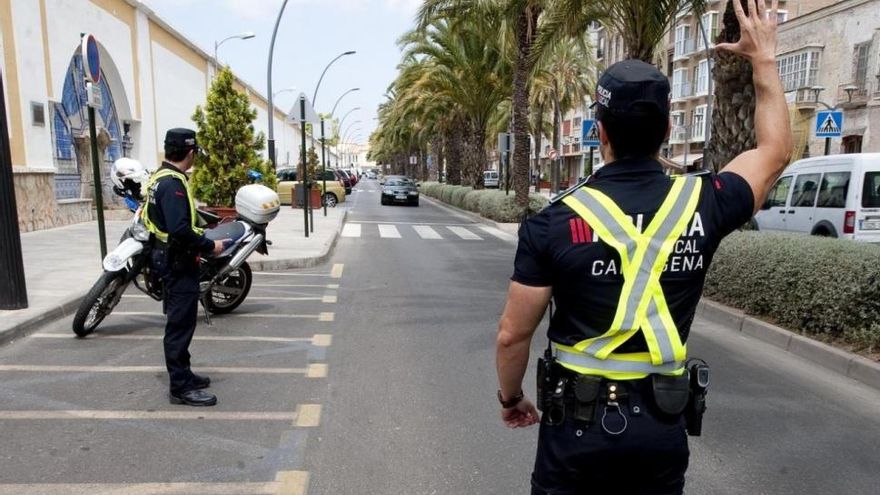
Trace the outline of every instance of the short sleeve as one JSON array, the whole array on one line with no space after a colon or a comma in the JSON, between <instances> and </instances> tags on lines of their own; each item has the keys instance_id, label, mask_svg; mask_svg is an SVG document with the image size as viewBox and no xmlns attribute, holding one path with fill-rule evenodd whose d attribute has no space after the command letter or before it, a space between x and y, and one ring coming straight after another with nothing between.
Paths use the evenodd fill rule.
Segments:
<instances>
[{"instance_id":1,"label":"short sleeve","mask_svg":"<svg viewBox=\"0 0 880 495\"><path fill-rule=\"evenodd\" d=\"M551 276L546 249L547 231L549 223L548 217L542 213L531 218L522 224L519 231L519 240L514 265L514 273L510 280L532 287L546 287L552 285Z\"/></svg>"},{"instance_id":2,"label":"short sleeve","mask_svg":"<svg viewBox=\"0 0 880 495\"><path fill-rule=\"evenodd\" d=\"M748 182L741 176L732 172L725 172L711 178L711 190L714 195L717 227L719 234L723 237L746 224L754 214L754 194Z\"/></svg>"}]
</instances>

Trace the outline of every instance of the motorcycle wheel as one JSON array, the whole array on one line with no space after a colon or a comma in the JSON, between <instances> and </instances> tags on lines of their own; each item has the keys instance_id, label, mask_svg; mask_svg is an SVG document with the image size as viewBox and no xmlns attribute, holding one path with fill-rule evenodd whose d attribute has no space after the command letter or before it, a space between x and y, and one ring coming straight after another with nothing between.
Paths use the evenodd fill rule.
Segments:
<instances>
[{"instance_id":1,"label":"motorcycle wheel","mask_svg":"<svg viewBox=\"0 0 880 495\"><path fill-rule=\"evenodd\" d=\"M226 314L235 310L246 298L251 287L253 278L251 269L246 261L238 269L231 272L227 277L220 281L213 287L209 296L206 300L207 309L213 314Z\"/></svg>"},{"instance_id":2,"label":"motorcycle wheel","mask_svg":"<svg viewBox=\"0 0 880 495\"><path fill-rule=\"evenodd\" d=\"M93 332L106 316L110 314L120 299L121 293L126 289L125 277L126 271L104 272L81 302L73 320L73 332L80 337L84 337Z\"/></svg>"}]
</instances>

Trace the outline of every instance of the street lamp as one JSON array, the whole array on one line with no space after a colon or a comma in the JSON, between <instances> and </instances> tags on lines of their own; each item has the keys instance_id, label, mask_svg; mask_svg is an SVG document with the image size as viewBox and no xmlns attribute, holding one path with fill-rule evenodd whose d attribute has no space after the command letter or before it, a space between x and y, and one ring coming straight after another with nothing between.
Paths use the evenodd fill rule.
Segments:
<instances>
[{"instance_id":1,"label":"street lamp","mask_svg":"<svg viewBox=\"0 0 880 495\"><path fill-rule=\"evenodd\" d=\"M294 86L291 87L287 88L277 91L273 93L273 97L278 96L276 95L282 94L288 92L295 92L298 88Z\"/></svg>"},{"instance_id":2,"label":"street lamp","mask_svg":"<svg viewBox=\"0 0 880 495\"><path fill-rule=\"evenodd\" d=\"M340 96L335 103L332 109L330 114L330 118L332 118L339 103L342 99L343 97L352 92L358 91L361 89L356 87L357 88L352 88L347 91Z\"/></svg>"},{"instance_id":3,"label":"street lamp","mask_svg":"<svg viewBox=\"0 0 880 495\"><path fill-rule=\"evenodd\" d=\"M330 61L324 69L320 77L313 94L312 104L314 107L315 103L317 94L324 76L331 65L344 56L352 55L356 53L356 51L348 51L339 55Z\"/></svg>"},{"instance_id":4,"label":"street lamp","mask_svg":"<svg viewBox=\"0 0 880 495\"><path fill-rule=\"evenodd\" d=\"M328 162L326 147L326 138L325 119L322 114L320 123L321 127L321 157L323 184L324 190L326 190L326 169ZM355 91L359 91L361 88L352 88L341 95L334 104L329 117L332 118L339 103L345 95ZM324 207L324 216L327 217L327 206L325 202Z\"/></svg>"},{"instance_id":5,"label":"street lamp","mask_svg":"<svg viewBox=\"0 0 880 495\"><path fill-rule=\"evenodd\" d=\"M254 38L256 36L255 33L248 31L231 36L224 39L218 42L215 40L214 58L219 64L218 55L218 48L224 43L232 39L237 39L246 40Z\"/></svg>"},{"instance_id":6,"label":"street lamp","mask_svg":"<svg viewBox=\"0 0 880 495\"><path fill-rule=\"evenodd\" d=\"M814 100L817 104L821 104L827 109L831 111L837 110L836 108L831 106L826 103L819 100L819 94L826 89L822 86L816 85L809 88L814 94ZM826 136L825 141L825 148L824 153L826 156L830 154L831 138ZM848 88L844 88L845 90Z\"/></svg>"},{"instance_id":7,"label":"street lamp","mask_svg":"<svg viewBox=\"0 0 880 495\"><path fill-rule=\"evenodd\" d=\"M288 2L288 0L284 0L280 8L274 27L270 43L267 66L268 104L268 139L267 141L269 157L272 164L272 169L276 170L275 142L274 137L274 109L272 85L272 66L273 62L274 46L278 30L282 16Z\"/></svg>"}]
</instances>

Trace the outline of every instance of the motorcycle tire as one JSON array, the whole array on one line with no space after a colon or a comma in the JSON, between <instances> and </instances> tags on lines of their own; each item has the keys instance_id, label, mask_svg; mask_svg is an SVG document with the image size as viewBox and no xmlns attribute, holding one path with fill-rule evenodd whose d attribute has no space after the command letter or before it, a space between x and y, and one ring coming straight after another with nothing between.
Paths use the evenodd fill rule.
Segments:
<instances>
[{"instance_id":1,"label":"motorcycle tire","mask_svg":"<svg viewBox=\"0 0 880 495\"><path fill-rule=\"evenodd\" d=\"M125 270L116 272L104 272L81 302L73 320L73 332L80 337L85 337L93 332L106 316L110 314L120 298L121 294L126 289L125 276Z\"/></svg>"},{"instance_id":2,"label":"motorcycle tire","mask_svg":"<svg viewBox=\"0 0 880 495\"><path fill-rule=\"evenodd\" d=\"M237 270L233 271L225 278L218 283L223 289L214 288L206 299L206 306L209 312L213 314L228 314L235 310L246 298L252 285L253 277L249 264L245 261Z\"/></svg>"}]
</instances>

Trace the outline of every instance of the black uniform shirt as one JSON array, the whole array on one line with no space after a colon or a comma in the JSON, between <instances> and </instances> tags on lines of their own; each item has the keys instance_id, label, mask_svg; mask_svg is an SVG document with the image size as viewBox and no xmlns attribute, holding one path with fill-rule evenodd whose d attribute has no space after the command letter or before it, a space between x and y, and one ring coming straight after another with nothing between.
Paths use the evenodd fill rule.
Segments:
<instances>
[{"instance_id":1,"label":"black uniform shirt","mask_svg":"<svg viewBox=\"0 0 880 495\"><path fill-rule=\"evenodd\" d=\"M207 252L213 249L214 243L203 235L196 234L192 229L191 214L189 202L185 188L181 181L172 177L159 179L153 196L155 203L148 204L150 218L161 231L169 234L169 238L182 247L194 251ZM179 169L165 161L160 169L169 169L180 173Z\"/></svg>"},{"instance_id":2,"label":"black uniform shirt","mask_svg":"<svg viewBox=\"0 0 880 495\"><path fill-rule=\"evenodd\" d=\"M568 206L561 202L549 207L522 224L512 280L525 285L540 287L552 286L557 309L551 322L549 332L550 340L569 346L606 333L613 321L623 284L619 253L602 241L596 242L592 228ZM660 279L666 301L683 341L686 340L702 290L707 269L722 238L749 220L753 212L754 201L752 190L742 177L733 173L703 176L701 195L697 210L685 234L677 242ZM603 167L591 178L589 185L608 196L628 215L632 217L641 232L647 228L671 188L671 179L665 175L659 162L651 159L624 159ZM616 352L642 352L648 349L640 331Z\"/></svg>"}]
</instances>

